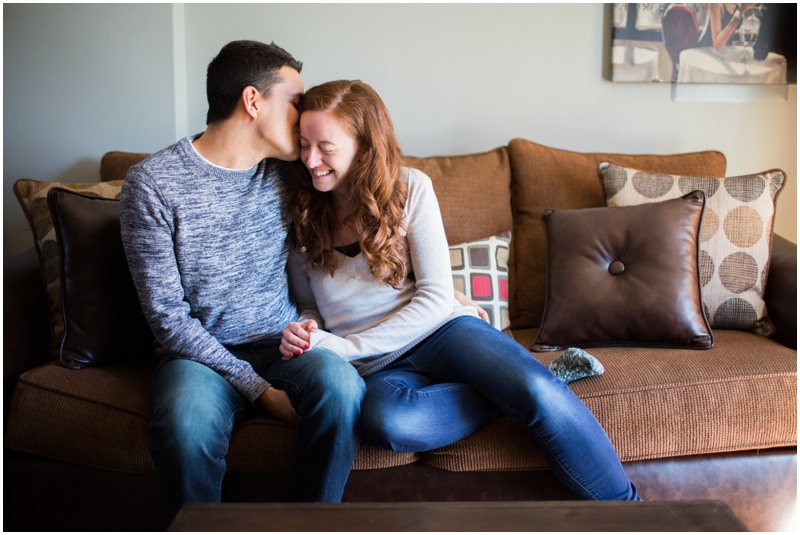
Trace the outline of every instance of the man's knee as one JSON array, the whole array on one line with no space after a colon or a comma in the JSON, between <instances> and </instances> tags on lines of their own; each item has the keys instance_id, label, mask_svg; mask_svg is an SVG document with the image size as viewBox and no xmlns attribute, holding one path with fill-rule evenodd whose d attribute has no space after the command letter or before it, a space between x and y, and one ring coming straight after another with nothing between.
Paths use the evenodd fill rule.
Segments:
<instances>
[{"instance_id":1,"label":"man's knee","mask_svg":"<svg viewBox=\"0 0 800 535\"><path fill-rule=\"evenodd\" d=\"M239 394L217 373L198 363L190 361L172 361L166 369L158 370L154 386L154 405L151 426L153 444L154 448L167 447L175 447L185 449L205 448L208 443L224 443L231 434L237 411L244 410L244 403Z\"/></svg>"},{"instance_id":2,"label":"man's knee","mask_svg":"<svg viewBox=\"0 0 800 535\"><path fill-rule=\"evenodd\" d=\"M305 394L329 405L328 409L333 410L338 407L341 411L360 413L360 407L367 389L363 379L352 365L331 352L320 350L315 350L305 354L302 358L313 357L313 364L307 372L306 383L303 389Z\"/></svg>"},{"instance_id":3,"label":"man's knee","mask_svg":"<svg viewBox=\"0 0 800 535\"><path fill-rule=\"evenodd\" d=\"M364 381L352 365L334 353L324 350L313 350L305 355L309 357L313 356L315 360L314 365L313 374L316 379L327 388L334 388L338 390L341 395L347 395L354 394L362 397L366 387Z\"/></svg>"}]
</instances>

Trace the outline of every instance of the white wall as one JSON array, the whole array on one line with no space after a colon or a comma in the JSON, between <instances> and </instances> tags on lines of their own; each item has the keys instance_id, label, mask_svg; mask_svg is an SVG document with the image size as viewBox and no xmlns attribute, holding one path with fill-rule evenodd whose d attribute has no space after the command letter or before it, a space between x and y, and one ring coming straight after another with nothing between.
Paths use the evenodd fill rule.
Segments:
<instances>
[{"instance_id":1,"label":"white wall","mask_svg":"<svg viewBox=\"0 0 800 535\"><path fill-rule=\"evenodd\" d=\"M3 212L4 255L8 255L32 247L32 235L12 190L13 182L22 177L48 181L95 182L99 180L99 159L108 150L150 151L173 142L175 136L171 10L170 5L137 5L3 4Z\"/></svg>"},{"instance_id":2,"label":"white wall","mask_svg":"<svg viewBox=\"0 0 800 535\"><path fill-rule=\"evenodd\" d=\"M376 5L368 4L186 4L172 9L168 6L14 6L44 23L58 26L65 12L80 10L86 22L77 25L87 43L103 49L100 79L122 72L114 63L118 56L146 71L158 68L147 61L157 48L158 65L172 67L172 13L186 39L177 46L186 67L177 66L178 84L186 83L186 98L174 104L178 107L162 113L157 106L172 106L173 83L166 74L135 110L136 117L120 118L101 140L85 137L103 121L102 113L85 113L71 120L68 109L50 109L48 115L64 124L73 123L83 145L68 158L43 157L63 167L41 177L58 180L70 167L88 157L93 165L106 150L153 151L171 142L173 136L202 131L206 109L204 87L206 65L224 43L238 38L277 42L304 62L303 76L307 87L336 78L359 78L373 85L387 102L405 152L412 155L454 154L488 150L517 137L575 151L662 153L717 149L727 154L729 176L779 167L787 172L790 180L779 201L776 232L796 242L797 114L795 84L782 92L789 98L762 98L742 103L673 102L671 84L620 84L603 80L604 45L607 38L604 4L528 5L438 4ZM18 48L8 51L9 24L6 19L5 74L7 111L9 77L36 72L48 57ZM113 30L112 44L88 31L95 26L93 12L112 13L124 9L117 18L124 22L135 15L153 22L147 30L124 23ZM96 73L89 79L65 76L76 89L72 98L91 111L98 81ZM72 47L59 55L75 72L87 72L86 51ZM4 124L6 161L9 157L8 130L35 131L38 124L21 115L16 122ZM63 46L53 35L38 31L35 40L49 50ZM44 99L52 89L21 81L16 83ZM4 209L8 212L10 190L9 163L4 162ZM36 171L32 161L15 161L15 176ZM9 231L4 228L4 251L9 254ZM33 139L24 144L36 153L41 147ZM121 123L130 130L128 139L120 136ZM186 121L165 125L177 115ZM143 89L134 85L125 98ZM10 53L22 61L8 62Z\"/></svg>"}]
</instances>

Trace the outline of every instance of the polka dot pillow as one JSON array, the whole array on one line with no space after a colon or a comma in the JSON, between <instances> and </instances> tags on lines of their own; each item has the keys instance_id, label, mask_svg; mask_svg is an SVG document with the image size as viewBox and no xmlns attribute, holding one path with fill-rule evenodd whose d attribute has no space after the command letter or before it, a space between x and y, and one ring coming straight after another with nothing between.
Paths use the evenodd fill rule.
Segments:
<instances>
[{"instance_id":1,"label":"polka dot pillow","mask_svg":"<svg viewBox=\"0 0 800 535\"><path fill-rule=\"evenodd\" d=\"M757 174L722 178L696 177L651 173L623 167L612 163L604 162L599 165L599 173L605 189L607 204L611 206L623 206L650 203L678 197L694 190L702 190L706 196L706 206L701 225L698 263L704 309L712 328L754 331L763 335L771 335L775 328L769 320L764 300L771 250L773 224L777 197L786 180L785 172L776 169Z\"/></svg>"},{"instance_id":2,"label":"polka dot pillow","mask_svg":"<svg viewBox=\"0 0 800 535\"><path fill-rule=\"evenodd\" d=\"M499 330L506 330L510 325L508 307L508 262L511 233L507 232L489 238L457 245L450 247L450 257L454 287L469 297L487 312L491 324Z\"/></svg>"}]
</instances>

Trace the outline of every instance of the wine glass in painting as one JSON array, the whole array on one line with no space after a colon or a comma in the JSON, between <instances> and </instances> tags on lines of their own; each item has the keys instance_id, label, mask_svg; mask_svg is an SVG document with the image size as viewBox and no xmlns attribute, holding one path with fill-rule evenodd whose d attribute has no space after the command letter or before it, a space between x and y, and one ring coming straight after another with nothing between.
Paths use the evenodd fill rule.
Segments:
<instances>
[{"instance_id":1,"label":"wine glass in painting","mask_svg":"<svg viewBox=\"0 0 800 535\"><path fill-rule=\"evenodd\" d=\"M760 30L761 22L758 9L754 8L745 11L739 29L739 39L740 43L743 48L742 61L745 62L753 55L752 49Z\"/></svg>"}]
</instances>

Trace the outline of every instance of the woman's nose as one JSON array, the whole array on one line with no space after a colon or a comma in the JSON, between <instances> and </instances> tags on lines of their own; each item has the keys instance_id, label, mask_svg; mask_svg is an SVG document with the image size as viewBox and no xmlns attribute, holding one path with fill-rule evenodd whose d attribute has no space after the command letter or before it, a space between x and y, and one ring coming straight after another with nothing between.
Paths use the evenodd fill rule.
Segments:
<instances>
[{"instance_id":1,"label":"woman's nose","mask_svg":"<svg viewBox=\"0 0 800 535\"><path fill-rule=\"evenodd\" d=\"M312 168L319 164L320 162L319 152L311 147L307 152L306 159L306 163L307 167Z\"/></svg>"}]
</instances>

